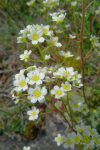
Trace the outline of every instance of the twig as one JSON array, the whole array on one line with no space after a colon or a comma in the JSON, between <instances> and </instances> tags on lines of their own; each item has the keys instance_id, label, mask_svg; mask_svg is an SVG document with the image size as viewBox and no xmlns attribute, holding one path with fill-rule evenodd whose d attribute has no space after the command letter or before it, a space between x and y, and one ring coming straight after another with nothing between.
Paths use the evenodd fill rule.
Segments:
<instances>
[{"instance_id":1,"label":"twig","mask_svg":"<svg viewBox=\"0 0 100 150\"><path fill-rule=\"evenodd\" d=\"M68 113L68 114L70 118L70 113L68 111L66 104L65 105L64 100L62 100L62 104L63 104L65 108L67 113Z\"/></svg>"},{"instance_id":2,"label":"twig","mask_svg":"<svg viewBox=\"0 0 100 150\"><path fill-rule=\"evenodd\" d=\"M84 60L83 47L83 36L84 30L85 16L85 9L86 11L85 6L84 0L82 0L82 22L80 36L80 52L81 62L81 66L82 78L83 86L84 84ZM87 103L86 97L85 94L84 85L82 89L83 89L83 94L85 102Z\"/></svg>"},{"instance_id":3,"label":"twig","mask_svg":"<svg viewBox=\"0 0 100 150\"><path fill-rule=\"evenodd\" d=\"M85 57L85 60L83 61L85 61L91 57L93 52L94 52L93 49L94 48L91 48Z\"/></svg>"},{"instance_id":4,"label":"twig","mask_svg":"<svg viewBox=\"0 0 100 150\"><path fill-rule=\"evenodd\" d=\"M90 2L86 8L87 10L94 2L94 0Z\"/></svg>"},{"instance_id":5,"label":"twig","mask_svg":"<svg viewBox=\"0 0 100 150\"><path fill-rule=\"evenodd\" d=\"M73 127L69 122L67 119L64 115L62 111L57 108L53 103L51 103L53 107L57 110L67 123L68 124L70 129L76 133L76 131Z\"/></svg>"}]
</instances>

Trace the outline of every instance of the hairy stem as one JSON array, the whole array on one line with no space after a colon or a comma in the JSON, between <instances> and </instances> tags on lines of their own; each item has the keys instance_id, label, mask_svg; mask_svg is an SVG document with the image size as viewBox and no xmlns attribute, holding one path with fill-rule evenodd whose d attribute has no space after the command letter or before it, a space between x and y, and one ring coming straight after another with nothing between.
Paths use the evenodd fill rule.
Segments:
<instances>
[{"instance_id":1,"label":"hairy stem","mask_svg":"<svg viewBox=\"0 0 100 150\"><path fill-rule=\"evenodd\" d=\"M84 78L85 80L84 73L84 60L83 47L83 36L84 30L85 16L85 9L86 11L85 6L84 0L82 0L82 22L81 26L80 39L80 50L81 64L81 68L82 78L83 86L84 84ZM87 103L86 96L85 95L84 85L83 87L83 94L85 102Z\"/></svg>"},{"instance_id":2,"label":"hairy stem","mask_svg":"<svg viewBox=\"0 0 100 150\"><path fill-rule=\"evenodd\" d=\"M55 111L56 109L63 118L68 125L70 129L76 133L76 131L73 127L69 122L66 117L65 117L63 112L56 107L53 103L51 103L52 105L55 109Z\"/></svg>"}]
</instances>

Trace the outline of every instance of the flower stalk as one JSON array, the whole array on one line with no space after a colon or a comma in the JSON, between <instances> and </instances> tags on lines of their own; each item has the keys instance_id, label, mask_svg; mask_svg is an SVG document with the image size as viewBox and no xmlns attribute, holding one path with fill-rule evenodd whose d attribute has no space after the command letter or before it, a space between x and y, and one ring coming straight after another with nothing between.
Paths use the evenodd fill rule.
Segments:
<instances>
[{"instance_id":1,"label":"flower stalk","mask_svg":"<svg viewBox=\"0 0 100 150\"><path fill-rule=\"evenodd\" d=\"M84 57L83 46L83 37L84 31L85 17L85 13L86 9L85 2L86 1L82 0L82 22L81 26L80 39L80 51L81 63L81 67L82 79L83 85L85 85L84 82L85 84L85 80L84 69L85 65L84 61ZM86 98L84 86L82 87L84 99L87 105L88 105L87 99Z\"/></svg>"}]
</instances>

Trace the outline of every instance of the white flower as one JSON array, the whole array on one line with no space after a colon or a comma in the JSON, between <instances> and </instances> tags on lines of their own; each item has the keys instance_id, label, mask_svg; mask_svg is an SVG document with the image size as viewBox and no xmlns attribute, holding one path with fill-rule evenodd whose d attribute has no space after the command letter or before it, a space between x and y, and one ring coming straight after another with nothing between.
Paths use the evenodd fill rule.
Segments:
<instances>
[{"instance_id":1,"label":"white flower","mask_svg":"<svg viewBox=\"0 0 100 150\"><path fill-rule=\"evenodd\" d=\"M68 23L69 24L65 25L66 28L70 28L72 26Z\"/></svg>"},{"instance_id":2,"label":"white flower","mask_svg":"<svg viewBox=\"0 0 100 150\"><path fill-rule=\"evenodd\" d=\"M25 28L22 30L20 30L19 35L22 35L23 37L27 37L27 35L30 31L32 27L32 25L27 25L26 28Z\"/></svg>"},{"instance_id":3,"label":"white flower","mask_svg":"<svg viewBox=\"0 0 100 150\"><path fill-rule=\"evenodd\" d=\"M44 67L42 68L40 67L38 68L41 74L42 73L45 75L48 71L48 67Z\"/></svg>"},{"instance_id":4,"label":"white flower","mask_svg":"<svg viewBox=\"0 0 100 150\"><path fill-rule=\"evenodd\" d=\"M56 72L53 73L54 77L58 77L63 78L64 74L66 73L66 69L63 67L59 68Z\"/></svg>"},{"instance_id":5,"label":"white flower","mask_svg":"<svg viewBox=\"0 0 100 150\"><path fill-rule=\"evenodd\" d=\"M71 39L75 39L77 37L74 35L69 34L69 38Z\"/></svg>"},{"instance_id":6,"label":"white flower","mask_svg":"<svg viewBox=\"0 0 100 150\"><path fill-rule=\"evenodd\" d=\"M61 134L57 134L57 137L55 137L54 141L57 142L57 146L60 146L63 142L63 136L62 138Z\"/></svg>"},{"instance_id":7,"label":"white flower","mask_svg":"<svg viewBox=\"0 0 100 150\"><path fill-rule=\"evenodd\" d=\"M35 0L32 0L26 3L28 4L26 5L30 6L34 4L35 2Z\"/></svg>"},{"instance_id":8,"label":"white flower","mask_svg":"<svg viewBox=\"0 0 100 150\"><path fill-rule=\"evenodd\" d=\"M100 15L100 5L96 11L95 10L96 15Z\"/></svg>"},{"instance_id":9,"label":"white flower","mask_svg":"<svg viewBox=\"0 0 100 150\"><path fill-rule=\"evenodd\" d=\"M16 88L15 87L16 91L22 91L20 90L24 91L28 89L28 84L27 86L28 79L26 79L24 75L22 73L18 73L20 74L15 75L15 79L13 83Z\"/></svg>"},{"instance_id":10,"label":"white flower","mask_svg":"<svg viewBox=\"0 0 100 150\"><path fill-rule=\"evenodd\" d=\"M23 150L30 150L31 149L30 146L25 146L24 145Z\"/></svg>"},{"instance_id":11,"label":"white flower","mask_svg":"<svg viewBox=\"0 0 100 150\"><path fill-rule=\"evenodd\" d=\"M56 99L60 99L60 98L65 96L64 90L61 86L61 88L58 86L54 86L54 87L51 91L51 93L53 96L54 94Z\"/></svg>"},{"instance_id":12,"label":"white flower","mask_svg":"<svg viewBox=\"0 0 100 150\"><path fill-rule=\"evenodd\" d=\"M59 6L59 0L44 0L43 2L45 6L45 7L49 7L52 8L57 6L58 4Z\"/></svg>"},{"instance_id":13,"label":"white flower","mask_svg":"<svg viewBox=\"0 0 100 150\"><path fill-rule=\"evenodd\" d=\"M73 6L73 7L77 5L77 1L73 1L72 3L71 1L71 6Z\"/></svg>"},{"instance_id":14,"label":"white flower","mask_svg":"<svg viewBox=\"0 0 100 150\"><path fill-rule=\"evenodd\" d=\"M82 102L78 102L74 101L72 102L71 100L70 104L72 108L73 111L82 111L82 107L83 103Z\"/></svg>"},{"instance_id":15,"label":"white flower","mask_svg":"<svg viewBox=\"0 0 100 150\"><path fill-rule=\"evenodd\" d=\"M25 50L24 53L19 56L22 61L23 59L26 63L28 61L29 57L32 52L31 50L27 51L29 50Z\"/></svg>"},{"instance_id":16,"label":"white flower","mask_svg":"<svg viewBox=\"0 0 100 150\"><path fill-rule=\"evenodd\" d=\"M82 136L82 143L86 145L90 145L91 140L90 136L86 135Z\"/></svg>"},{"instance_id":17,"label":"white flower","mask_svg":"<svg viewBox=\"0 0 100 150\"><path fill-rule=\"evenodd\" d=\"M68 81L70 81L71 79L74 80L72 79L74 75L75 74L74 69L73 67L68 67L67 66L65 75Z\"/></svg>"},{"instance_id":18,"label":"white flower","mask_svg":"<svg viewBox=\"0 0 100 150\"><path fill-rule=\"evenodd\" d=\"M63 78L63 77L67 79L69 81L73 80L74 71L73 67L68 67L66 68L62 67L60 68L55 72L52 74L56 77Z\"/></svg>"},{"instance_id":19,"label":"white flower","mask_svg":"<svg viewBox=\"0 0 100 150\"><path fill-rule=\"evenodd\" d=\"M67 14L62 11L58 12L56 14L56 12L49 15L51 16L53 21L58 23L63 21L66 15Z\"/></svg>"},{"instance_id":20,"label":"white flower","mask_svg":"<svg viewBox=\"0 0 100 150\"><path fill-rule=\"evenodd\" d=\"M74 149L75 144L80 144L81 140L81 135L77 133L77 134L73 132L70 133L69 134L68 132L67 137L65 141L64 146L65 148L69 148Z\"/></svg>"},{"instance_id":21,"label":"white flower","mask_svg":"<svg viewBox=\"0 0 100 150\"><path fill-rule=\"evenodd\" d=\"M39 88L41 87L36 87L35 89L31 88L29 88L28 92L29 96L28 97L31 101L32 103L36 103L37 101L42 102L44 102L45 98L45 96L47 93L47 89L45 87Z\"/></svg>"},{"instance_id":22,"label":"white flower","mask_svg":"<svg viewBox=\"0 0 100 150\"><path fill-rule=\"evenodd\" d=\"M73 82L73 86L80 88L84 85L83 84L82 85L81 80L76 80Z\"/></svg>"},{"instance_id":23,"label":"white flower","mask_svg":"<svg viewBox=\"0 0 100 150\"><path fill-rule=\"evenodd\" d=\"M79 134L77 134L73 132L72 131L71 136L73 140L74 144L79 144L81 140L81 135Z\"/></svg>"},{"instance_id":24,"label":"white flower","mask_svg":"<svg viewBox=\"0 0 100 150\"><path fill-rule=\"evenodd\" d=\"M51 36L53 32L51 31L50 30L50 26L49 25L43 26L45 25L41 25L42 30L43 34L47 36Z\"/></svg>"},{"instance_id":25,"label":"white flower","mask_svg":"<svg viewBox=\"0 0 100 150\"><path fill-rule=\"evenodd\" d=\"M66 81L64 85L63 82L61 85L65 92L66 91L67 92L73 90L71 88L71 84L67 82Z\"/></svg>"},{"instance_id":26,"label":"white flower","mask_svg":"<svg viewBox=\"0 0 100 150\"><path fill-rule=\"evenodd\" d=\"M87 115L89 112L89 110L86 104L83 104L81 110L81 112L85 115Z\"/></svg>"},{"instance_id":27,"label":"white flower","mask_svg":"<svg viewBox=\"0 0 100 150\"><path fill-rule=\"evenodd\" d=\"M31 85L35 84L39 85L42 84L43 80L45 76L45 73L41 72L37 69L33 71L31 71L27 74L29 81L28 83Z\"/></svg>"},{"instance_id":28,"label":"white flower","mask_svg":"<svg viewBox=\"0 0 100 150\"><path fill-rule=\"evenodd\" d=\"M26 28L22 30L20 30L19 35L21 36L17 37L17 43L23 43L27 42L27 38L30 31L32 27L32 25L28 25L27 27L26 25Z\"/></svg>"},{"instance_id":29,"label":"white flower","mask_svg":"<svg viewBox=\"0 0 100 150\"><path fill-rule=\"evenodd\" d=\"M48 39L48 44L53 46L60 47L62 46L62 44L58 42L58 37L51 37L49 41Z\"/></svg>"},{"instance_id":30,"label":"white flower","mask_svg":"<svg viewBox=\"0 0 100 150\"><path fill-rule=\"evenodd\" d=\"M28 33L28 38L31 40L33 45L35 45L39 43L43 43L45 39L44 39L42 30L40 26L38 25L33 25L33 27L31 29L29 35Z\"/></svg>"},{"instance_id":31,"label":"white flower","mask_svg":"<svg viewBox=\"0 0 100 150\"><path fill-rule=\"evenodd\" d=\"M96 129L92 128L89 128L89 131L93 138L94 137L98 137L99 139L99 135Z\"/></svg>"},{"instance_id":32,"label":"white flower","mask_svg":"<svg viewBox=\"0 0 100 150\"><path fill-rule=\"evenodd\" d=\"M48 60L52 57L49 55L45 55L45 58L43 59Z\"/></svg>"},{"instance_id":33,"label":"white flower","mask_svg":"<svg viewBox=\"0 0 100 150\"><path fill-rule=\"evenodd\" d=\"M19 36L18 38L17 36L17 43L23 43L23 37Z\"/></svg>"},{"instance_id":34,"label":"white flower","mask_svg":"<svg viewBox=\"0 0 100 150\"><path fill-rule=\"evenodd\" d=\"M79 55L78 57L77 55L76 60L80 60L81 59Z\"/></svg>"},{"instance_id":35,"label":"white flower","mask_svg":"<svg viewBox=\"0 0 100 150\"><path fill-rule=\"evenodd\" d=\"M66 139L66 140L64 144L64 148L69 148L74 149L74 145L75 146L72 138L69 133L68 136Z\"/></svg>"},{"instance_id":36,"label":"white flower","mask_svg":"<svg viewBox=\"0 0 100 150\"><path fill-rule=\"evenodd\" d=\"M74 75L75 79L75 80L79 80L83 77L82 76L81 74L78 74L77 70Z\"/></svg>"},{"instance_id":37,"label":"white flower","mask_svg":"<svg viewBox=\"0 0 100 150\"><path fill-rule=\"evenodd\" d=\"M38 109L35 107L33 107L31 111L30 109L27 113L29 116L29 120L33 120L33 121L38 119L39 109Z\"/></svg>"},{"instance_id":38,"label":"white flower","mask_svg":"<svg viewBox=\"0 0 100 150\"><path fill-rule=\"evenodd\" d=\"M67 52L61 51L60 50L59 54L64 57L66 58L71 57L75 56L73 55L72 55L70 51Z\"/></svg>"},{"instance_id":39,"label":"white flower","mask_svg":"<svg viewBox=\"0 0 100 150\"><path fill-rule=\"evenodd\" d=\"M94 48L99 47L100 47L99 38L99 37L94 36L96 35L91 35L90 42L91 40L92 45Z\"/></svg>"},{"instance_id":40,"label":"white flower","mask_svg":"<svg viewBox=\"0 0 100 150\"><path fill-rule=\"evenodd\" d=\"M76 130L81 134L85 131L85 127L84 124L80 124L82 125L76 125Z\"/></svg>"}]
</instances>

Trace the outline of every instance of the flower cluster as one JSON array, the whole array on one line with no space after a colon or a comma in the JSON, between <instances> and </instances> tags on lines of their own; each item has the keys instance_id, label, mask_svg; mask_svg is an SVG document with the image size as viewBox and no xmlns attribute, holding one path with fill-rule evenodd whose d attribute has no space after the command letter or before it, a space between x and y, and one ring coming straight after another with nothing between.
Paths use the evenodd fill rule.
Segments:
<instances>
[{"instance_id":1,"label":"flower cluster","mask_svg":"<svg viewBox=\"0 0 100 150\"><path fill-rule=\"evenodd\" d=\"M66 15L66 14L62 9L61 11L52 13L50 13L50 17L51 16L53 21L58 23L63 21Z\"/></svg>"},{"instance_id":2,"label":"flower cluster","mask_svg":"<svg viewBox=\"0 0 100 150\"><path fill-rule=\"evenodd\" d=\"M48 25L44 25L40 24L42 25L29 25L24 29L20 31L19 35L20 35L17 39L17 43L25 43L30 41L32 44L32 45L36 45L40 43L42 43L46 41L48 41L46 42L53 45L51 46L55 46L60 47L61 45L62 44L58 42L58 37L55 37L53 31L50 30L50 26Z\"/></svg>"},{"instance_id":3,"label":"flower cluster","mask_svg":"<svg viewBox=\"0 0 100 150\"><path fill-rule=\"evenodd\" d=\"M77 124L75 128L76 132L71 132L66 134L68 135L64 136L60 135L62 134L57 134L57 137L55 137L55 141L56 141L58 146L61 146L59 145L63 144L64 148L68 148L75 149L73 148L77 147L77 145L80 145L82 149L87 150L90 148L91 150L96 146L94 145L98 145L99 148L100 144L100 137L97 132L96 129L89 127L91 126L86 126L82 124L78 125Z\"/></svg>"},{"instance_id":4,"label":"flower cluster","mask_svg":"<svg viewBox=\"0 0 100 150\"><path fill-rule=\"evenodd\" d=\"M77 71L74 71L73 67L61 67L60 69L59 67L57 71L53 73L54 76L60 79L66 79L69 83L70 81L73 85L74 86L81 88L79 87L83 86L81 82L81 77L83 77L79 74L78 73Z\"/></svg>"},{"instance_id":5,"label":"flower cluster","mask_svg":"<svg viewBox=\"0 0 100 150\"><path fill-rule=\"evenodd\" d=\"M65 97L69 91L70 92L72 90L72 86L76 86L76 82L79 83L77 86L79 88L82 86L81 81L81 75L76 72L72 67L65 67L67 68L62 67L57 70L57 68L53 67L48 68L46 67L43 68L34 66L33 67L21 70L22 71L18 72L20 73L15 75L14 86L15 86L14 91L18 92L16 93L22 92L26 93L27 91L27 99L29 99L31 103L36 104L37 102L41 103L45 102L45 97L50 95L55 97L56 99L60 99ZM32 110L28 112L28 115L32 116L29 120L33 119L34 120L37 118L39 111L38 112L36 108L33 108ZM50 86L48 87L49 86L44 86L45 83L45 85L49 82L48 81L52 83L55 79L55 85L52 89L52 85L50 90ZM59 77L60 85L60 86L57 85L57 81ZM32 114L36 114L35 115L33 118ZM75 108L78 109L78 107ZM35 113L32 112L36 111L35 112ZM17 97L18 99L18 94Z\"/></svg>"}]
</instances>

